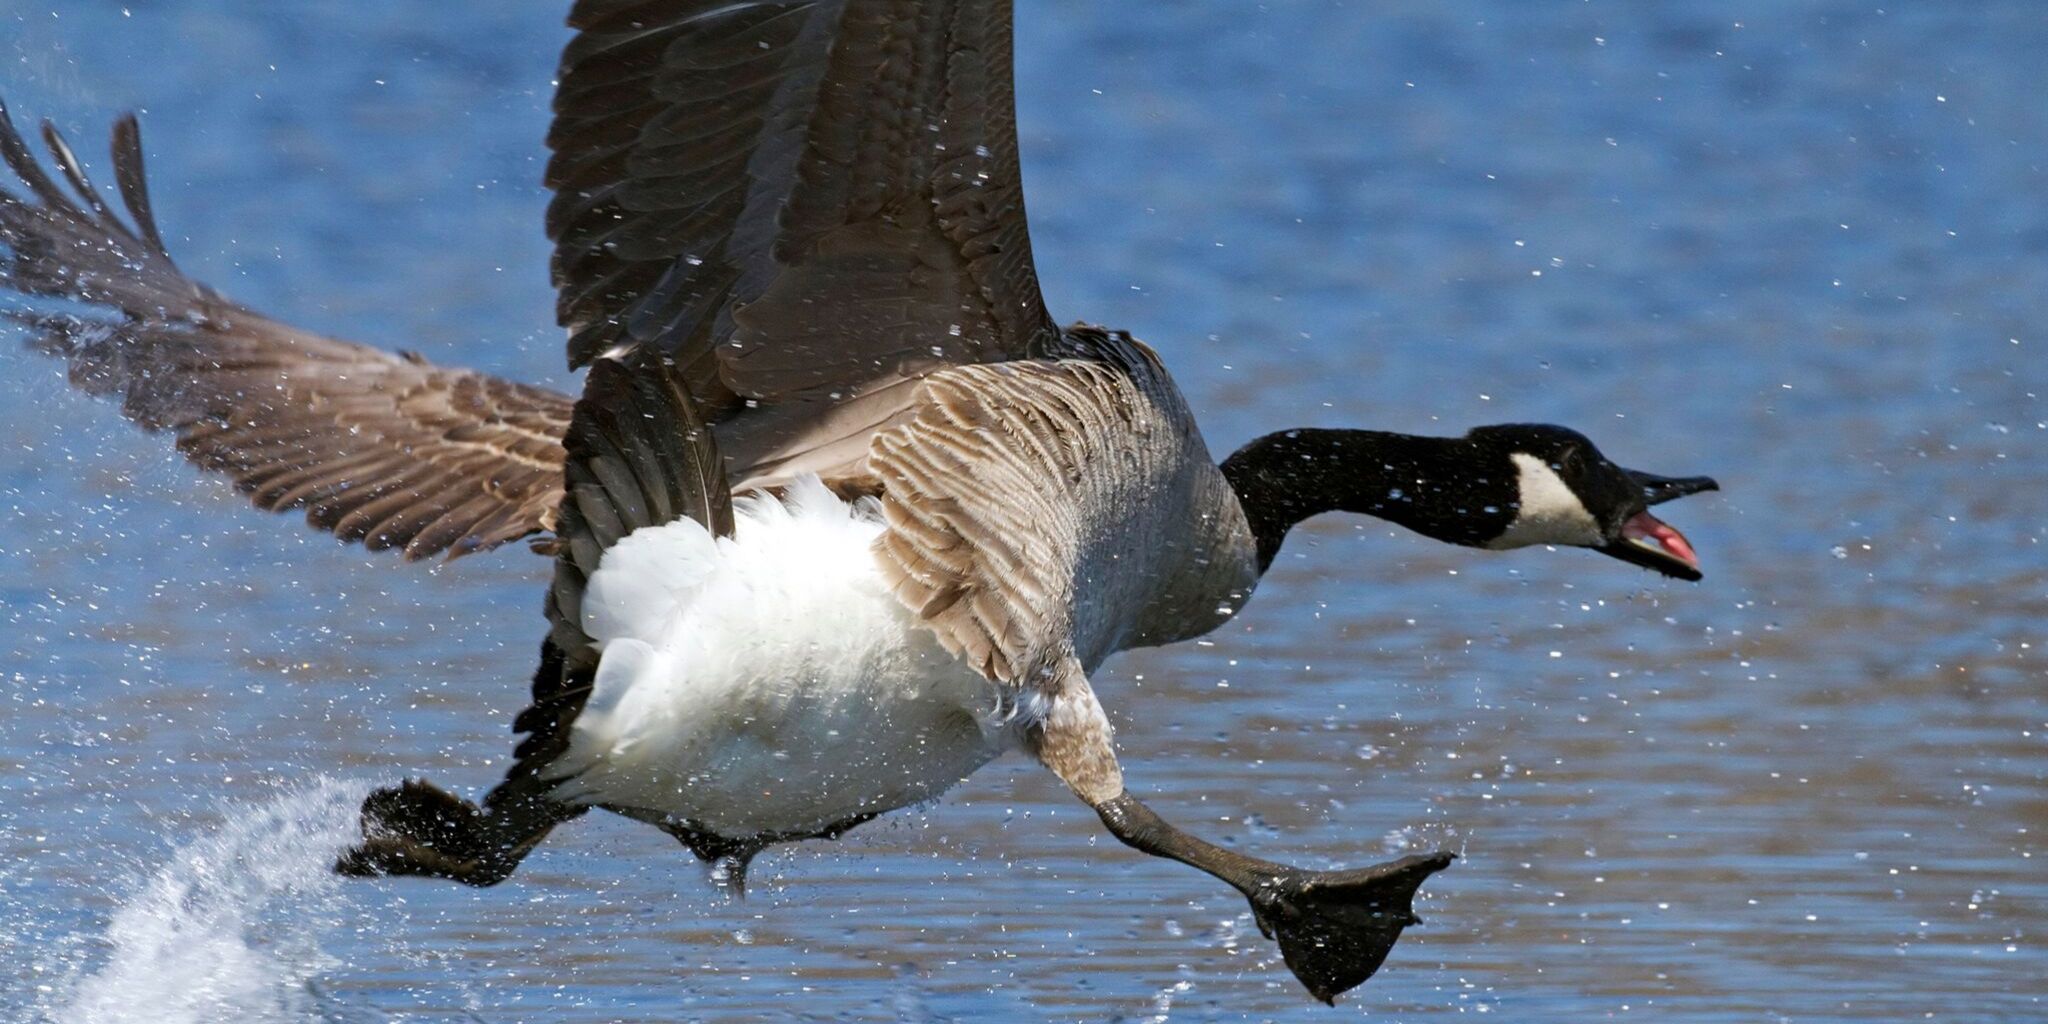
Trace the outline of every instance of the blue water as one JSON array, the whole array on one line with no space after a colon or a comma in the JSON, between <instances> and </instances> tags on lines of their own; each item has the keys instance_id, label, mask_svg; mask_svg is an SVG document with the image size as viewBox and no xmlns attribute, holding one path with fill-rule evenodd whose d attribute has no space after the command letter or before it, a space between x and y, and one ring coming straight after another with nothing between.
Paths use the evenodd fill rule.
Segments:
<instances>
[{"instance_id":1,"label":"blue water","mask_svg":"<svg viewBox=\"0 0 2048 1024\"><path fill-rule=\"evenodd\" d=\"M412 772L475 792L502 771L539 631L541 561L514 549L436 569L405 568L252 510L26 352L0 345L0 963L0 1018L65 1021L1409 1020L1487 1012L1507 1021L2032 1021L2048 1014L2048 333L2048 106L2040 99L2048 7L2034 2L1317 2L1133 4L1056 0L1019 11L1020 116L1037 258L1054 313L1126 327L1165 353L1219 451L1272 428L1313 423L1455 433L1474 423L1544 419L1580 427L1625 465L1719 476L1726 491L1670 507L1707 562L1704 584L1666 583L1592 554L1447 550L1373 522L1328 518L1295 535L1249 610L1205 644L1121 656L1101 673L1133 785L1181 822L1255 852L1311 864L1362 864L1415 846L1459 849L1382 975L1329 1011L1303 996L1236 898L1192 871L1125 852L1035 766L1004 760L931 807L764 858L749 902L725 903L671 839L619 818L576 822L496 890L326 878L350 793ZM297 324L568 388L548 290L538 182L561 4L0 1L0 90L19 117L53 116L89 154L116 111L142 108L159 217L183 265L243 301Z\"/></svg>"}]
</instances>

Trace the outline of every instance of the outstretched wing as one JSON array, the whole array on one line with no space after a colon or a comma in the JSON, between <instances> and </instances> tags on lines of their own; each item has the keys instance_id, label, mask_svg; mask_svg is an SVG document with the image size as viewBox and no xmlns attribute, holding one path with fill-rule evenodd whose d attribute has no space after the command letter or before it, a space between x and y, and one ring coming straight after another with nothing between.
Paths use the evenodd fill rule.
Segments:
<instances>
[{"instance_id":1,"label":"outstretched wing","mask_svg":"<svg viewBox=\"0 0 2048 1024\"><path fill-rule=\"evenodd\" d=\"M120 395L126 415L148 429L175 431L179 449L204 468L226 473L265 510L304 508L312 525L373 549L402 548L407 559L469 553L550 528L561 495L562 447L572 401L559 393L300 331L248 310L185 276L167 254L148 201L138 127L132 115L116 122L111 163L129 222L107 205L72 151L47 123L42 132L65 186L47 175L0 105L0 152L27 194L0 191L0 285L28 296L68 300L94 307L83 315L17 308L0 314L28 327L32 345L69 361L71 382L90 393Z\"/></svg>"},{"instance_id":2,"label":"outstretched wing","mask_svg":"<svg viewBox=\"0 0 2048 1024\"><path fill-rule=\"evenodd\" d=\"M737 485L809 470L828 472L859 462L876 427L904 415L916 378L941 365L1011 359L1052 350L1061 337L1043 307L1027 237L1015 132L1010 0L579 0L569 21L579 34L563 53L551 143L549 230L571 365L647 345L668 355L716 431Z\"/></svg>"}]
</instances>

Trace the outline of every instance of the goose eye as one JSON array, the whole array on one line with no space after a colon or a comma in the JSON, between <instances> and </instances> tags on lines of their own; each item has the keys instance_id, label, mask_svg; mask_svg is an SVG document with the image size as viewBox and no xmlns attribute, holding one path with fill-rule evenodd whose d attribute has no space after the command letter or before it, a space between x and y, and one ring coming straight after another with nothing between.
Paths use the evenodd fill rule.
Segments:
<instances>
[{"instance_id":1,"label":"goose eye","mask_svg":"<svg viewBox=\"0 0 2048 1024\"><path fill-rule=\"evenodd\" d=\"M1583 469L1584 461L1583 445L1571 445L1563 450L1554 465L1561 473L1569 475L1576 475Z\"/></svg>"}]
</instances>

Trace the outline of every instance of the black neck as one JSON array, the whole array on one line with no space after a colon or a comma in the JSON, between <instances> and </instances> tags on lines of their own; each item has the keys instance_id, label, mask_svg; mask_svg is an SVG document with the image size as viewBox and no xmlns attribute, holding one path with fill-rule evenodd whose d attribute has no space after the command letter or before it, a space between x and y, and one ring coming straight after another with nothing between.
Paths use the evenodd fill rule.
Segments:
<instances>
[{"instance_id":1,"label":"black neck","mask_svg":"<svg viewBox=\"0 0 2048 1024\"><path fill-rule=\"evenodd\" d=\"M1256 540L1260 572L1270 566L1289 530L1299 521L1327 511L1343 511L1376 516L1445 542L1477 546L1502 534L1511 520L1518 486L1511 461L1490 446L1463 438L1438 438L1365 430L1299 429L1270 434L1250 442L1223 462L1222 471L1239 498Z\"/></svg>"}]
</instances>

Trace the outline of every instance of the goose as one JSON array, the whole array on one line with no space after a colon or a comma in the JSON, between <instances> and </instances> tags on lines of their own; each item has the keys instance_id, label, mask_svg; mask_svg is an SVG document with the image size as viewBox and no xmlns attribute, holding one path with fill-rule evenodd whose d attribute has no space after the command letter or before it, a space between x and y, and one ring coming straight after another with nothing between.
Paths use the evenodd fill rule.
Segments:
<instances>
[{"instance_id":1,"label":"goose","mask_svg":"<svg viewBox=\"0 0 2048 1024\"><path fill-rule=\"evenodd\" d=\"M1535 423L1482 426L1454 438L1342 429L1282 429L1216 462L1156 351L1122 331L1054 321L1043 304L1027 233L1014 114L1010 0L576 0L558 77L546 222L571 368L588 367L580 398L298 330L236 303L179 271L152 216L136 119L116 121L110 163L125 217L104 199L63 137L44 124L53 178L0 106L0 153L21 185L0 191L4 284L34 301L5 313L85 391L120 396L126 414L273 510L301 509L317 528L413 559L470 554L523 537L552 559L545 633L511 768L479 802L412 779L370 794L339 872L499 883L555 827L599 807L664 829L741 892L748 859L771 844L835 836L889 811L932 799L1007 750L1035 756L1127 846L1197 868L1238 891L1310 995L1327 1002L1372 976L1410 923L1417 886L1454 859L1443 851L1347 870L1310 870L1216 846L1166 821L1129 789L1092 676L1117 651L1203 636L1240 611L1295 524L1328 511L1374 516L1455 546L1490 549L1585 547L1671 577L1700 579L1694 548L1648 509L1717 484L1622 469L1578 431Z\"/></svg>"}]
</instances>

